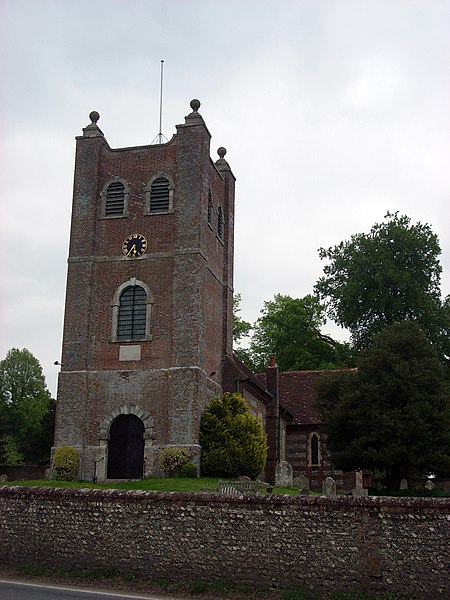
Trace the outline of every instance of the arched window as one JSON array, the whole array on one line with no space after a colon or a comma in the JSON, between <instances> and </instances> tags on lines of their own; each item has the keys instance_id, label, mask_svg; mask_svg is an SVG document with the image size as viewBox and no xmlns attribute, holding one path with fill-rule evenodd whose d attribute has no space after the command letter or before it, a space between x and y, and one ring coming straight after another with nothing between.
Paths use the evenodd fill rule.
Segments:
<instances>
[{"instance_id":1,"label":"arched window","mask_svg":"<svg viewBox=\"0 0 450 600\"><path fill-rule=\"evenodd\" d=\"M112 341L141 340L152 340L150 333L151 313L153 301L153 297L151 292L145 283L134 278L130 278L127 282L123 283L115 292L112 304Z\"/></svg>"},{"instance_id":2,"label":"arched window","mask_svg":"<svg viewBox=\"0 0 450 600\"><path fill-rule=\"evenodd\" d=\"M101 194L102 202L101 217L121 217L127 215L128 199L129 191L124 181L120 180L116 177L114 180L106 184Z\"/></svg>"},{"instance_id":3,"label":"arched window","mask_svg":"<svg viewBox=\"0 0 450 600\"><path fill-rule=\"evenodd\" d=\"M208 193L208 214L207 212L208 224L211 225L212 225L213 212L213 208L211 192L210 190Z\"/></svg>"},{"instance_id":4,"label":"arched window","mask_svg":"<svg viewBox=\"0 0 450 600\"><path fill-rule=\"evenodd\" d=\"M150 196L150 213L158 213L167 212L170 207L170 184L167 178L163 177L159 177L154 179L151 185Z\"/></svg>"},{"instance_id":5,"label":"arched window","mask_svg":"<svg viewBox=\"0 0 450 600\"><path fill-rule=\"evenodd\" d=\"M166 172L161 171L154 176L147 184L145 188L146 204L144 214L157 214L173 212L173 205L174 183L171 177Z\"/></svg>"},{"instance_id":6,"label":"arched window","mask_svg":"<svg viewBox=\"0 0 450 600\"><path fill-rule=\"evenodd\" d=\"M217 213L217 235L222 241L223 237L223 232L224 226L223 215L221 207L219 205Z\"/></svg>"},{"instance_id":7,"label":"arched window","mask_svg":"<svg viewBox=\"0 0 450 600\"><path fill-rule=\"evenodd\" d=\"M145 290L140 285L128 286L120 295L119 302L119 309L117 329L117 340L137 340L145 338L146 328L146 317L147 295Z\"/></svg>"},{"instance_id":8,"label":"arched window","mask_svg":"<svg viewBox=\"0 0 450 600\"><path fill-rule=\"evenodd\" d=\"M316 466L320 464L320 454L319 439L318 434L314 433L310 435L309 446L309 462L311 466Z\"/></svg>"}]
</instances>

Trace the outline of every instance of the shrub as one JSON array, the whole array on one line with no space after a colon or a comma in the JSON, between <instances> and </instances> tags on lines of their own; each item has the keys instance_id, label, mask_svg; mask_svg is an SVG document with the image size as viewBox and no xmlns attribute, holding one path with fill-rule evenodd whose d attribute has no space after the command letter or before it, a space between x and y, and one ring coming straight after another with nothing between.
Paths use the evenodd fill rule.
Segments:
<instances>
[{"instance_id":1,"label":"shrub","mask_svg":"<svg viewBox=\"0 0 450 600\"><path fill-rule=\"evenodd\" d=\"M180 475L181 477L190 478L196 478L197 476L197 466L192 462L188 462L181 467Z\"/></svg>"},{"instance_id":2,"label":"shrub","mask_svg":"<svg viewBox=\"0 0 450 600\"><path fill-rule=\"evenodd\" d=\"M167 476L172 476L176 475L181 476L181 468L190 461L190 454L186 448L171 447L170 448L166 448L160 453L159 462L161 468Z\"/></svg>"},{"instance_id":3,"label":"shrub","mask_svg":"<svg viewBox=\"0 0 450 600\"><path fill-rule=\"evenodd\" d=\"M238 393L231 394L227 393L222 397L215 398L204 412L201 420L200 435L200 444L202 448L202 475L207 476L234 477L247 476L253 479L257 478L263 470L265 464L267 448L267 442L260 423L256 417L251 415L248 407L243 397Z\"/></svg>"},{"instance_id":4,"label":"shrub","mask_svg":"<svg viewBox=\"0 0 450 600\"><path fill-rule=\"evenodd\" d=\"M62 446L55 449L52 466L52 477L57 480L73 481L77 479L79 462L79 456L77 450L70 446Z\"/></svg>"}]
</instances>

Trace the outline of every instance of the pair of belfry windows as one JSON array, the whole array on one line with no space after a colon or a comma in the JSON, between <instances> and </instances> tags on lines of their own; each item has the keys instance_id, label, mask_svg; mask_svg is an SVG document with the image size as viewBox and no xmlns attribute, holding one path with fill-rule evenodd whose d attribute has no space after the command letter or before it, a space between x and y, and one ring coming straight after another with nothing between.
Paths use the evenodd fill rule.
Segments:
<instances>
[{"instance_id":1,"label":"pair of belfry windows","mask_svg":"<svg viewBox=\"0 0 450 600\"><path fill-rule=\"evenodd\" d=\"M217 214L216 228L217 235L221 240L223 239L224 227L224 222L222 208L218 205ZM211 192L209 190L208 197L208 223L213 229L213 221L214 211Z\"/></svg>"},{"instance_id":2,"label":"pair of belfry windows","mask_svg":"<svg viewBox=\"0 0 450 600\"><path fill-rule=\"evenodd\" d=\"M156 214L169 212L172 208L173 188L168 178L163 176L158 176L149 182L145 189L146 197L146 214ZM109 184L102 194L103 202L103 216L108 217L119 217L128 215L128 201L129 191L123 182L117 179Z\"/></svg>"}]
</instances>

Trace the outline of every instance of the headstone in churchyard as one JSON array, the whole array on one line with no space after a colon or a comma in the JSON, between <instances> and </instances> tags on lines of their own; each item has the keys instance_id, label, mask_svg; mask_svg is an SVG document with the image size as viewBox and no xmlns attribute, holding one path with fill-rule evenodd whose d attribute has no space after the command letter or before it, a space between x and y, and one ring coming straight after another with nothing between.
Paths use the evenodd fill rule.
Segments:
<instances>
[{"instance_id":1,"label":"headstone in churchyard","mask_svg":"<svg viewBox=\"0 0 450 600\"><path fill-rule=\"evenodd\" d=\"M244 482L251 481L251 478L246 476L239 476L238 481L240 482Z\"/></svg>"},{"instance_id":2,"label":"headstone in churchyard","mask_svg":"<svg viewBox=\"0 0 450 600\"><path fill-rule=\"evenodd\" d=\"M291 465L287 461L282 461L276 465L275 474L275 485L285 487L293 487L293 470Z\"/></svg>"},{"instance_id":3,"label":"headstone in churchyard","mask_svg":"<svg viewBox=\"0 0 450 600\"><path fill-rule=\"evenodd\" d=\"M298 479L299 479L299 487L301 487L303 489L310 489L310 485L309 478L302 474L301 474Z\"/></svg>"},{"instance_id":4,"label":"headstone in churchyard","mask_svg":"<svg viewBox=\"0 0 450 600\"><path fill-rule=\"evenodd\" d=\"M5 474L1 474L0 477L0 482L3 483L7 482L8 480L8 476Z\"/></svg>"},{"instance_id":5,"label":"headstone in churchyard","mask_svg":"<svg viewBox=\"0 0 450 600\"><path fill-rule=\"evenodd\" d=\"M368 494L368 490L363 487L363 474L362 470L359 470L355 471L355 487L352 491L352 495L355 496L367 496Z\"/></svg>"},{"instance_id":6,"label":"headstone in churchyard","mask_svg":"<svg viewBox=\"0 0 450 600\"><path fill-rule=\"evenodd\" d=\"M323 494L328 497L336 496L336 483L333 478L329 477L328 477L324 480L322 488L323 490Z\"/></svg>"},{"instance_id":7,"label":"headstone in churchyard","mask_svg":"<svg viewBox=\"0 0 450 600\"><path fill-rule=\"evenodd\" d=\"M426 483L425 484L425 489L429 490L433 490L435 489L435 485L433 481L434 480L428 479Z\"/></svg>"},{"instance_id":8,"label":"headstone in churchyard","mask_svg":"<svg viewBox=\"0 0 450 600\"><path fill-rule=\"evenodd\" d=\"M408 483L406 479L404 478L403 478L400 483L400 490L408 490Z\"/></svg>"}]
</instances>

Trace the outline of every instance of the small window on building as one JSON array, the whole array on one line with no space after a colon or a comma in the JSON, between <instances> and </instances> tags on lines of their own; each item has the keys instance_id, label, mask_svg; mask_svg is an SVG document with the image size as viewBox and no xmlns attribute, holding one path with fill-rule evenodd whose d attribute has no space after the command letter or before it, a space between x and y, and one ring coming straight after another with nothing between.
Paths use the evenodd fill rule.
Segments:
<instances>
[{"instance_id":1,"label":"small window on building","mask_svg":"<svg viewBox=\"0 0 450 600\"><path fill-rule=\"evenodd\" d=\"M117 340L135 340L144 339L146 335L147 307L147 295L145 289L138 285L127 286L120 295L117 328Z\"/></svg>"},{"instance_id":2,"label":"small window on building","mask_svg":"<svg viewBox=\"0 0 450 600\"><path fill-rule=\"evenodd\" d=\"M106 191L106 195L104 212L105 216L120 216L124 214L125 202L125 187L123 183L119 181L115 181L108 186Z\"/></svg>"},{"instance_id":3,"label":"small window on building","mask_svg":"<svg viewBox=\"0 0 450 600\"><path fill-rule=\"evenodd\" d=\"M213 208L211 192L210 190L208 193L208 224L211 225L212 225L213 212Z\"/></svg>"},{"instance_id":4,"label":"small window on building","mask_svg":"<svg viewBox=\"0 0 450 600\"><path fill-rule=\"evenodd\" d=\"M217 213L217 234L220 239L223 239L223 232L224 226L223 215L221 207L219 205Z\"/></svg>"},{"instance_id":5,"label":"small window on building","mask_svg":"<svg viewBox=\"0 0 450 600\"><path fill-rule=\"evenodd\" d=\"M319 439L317 434L312 434L310 440L310 465L313 466L319 465Z\"/></svg>"},{"instance_id":6,"label":"small window on building","mask_svg":"<svg viewBox=\"0 0 450 600\"><path fill-rule=\"evenodd\" d=\"M168 180L164 177L159 177L154 179L151 185L150 196L150 213L160 213L169 211L170 205L170 184Z\"/></svg>"}]
</instances>

